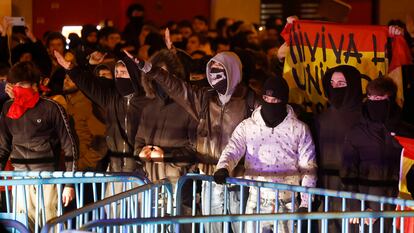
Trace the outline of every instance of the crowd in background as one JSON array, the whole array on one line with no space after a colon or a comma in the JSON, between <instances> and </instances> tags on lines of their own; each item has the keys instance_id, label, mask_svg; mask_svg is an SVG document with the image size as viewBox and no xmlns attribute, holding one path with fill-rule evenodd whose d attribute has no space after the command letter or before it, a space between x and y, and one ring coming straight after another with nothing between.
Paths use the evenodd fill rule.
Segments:
<instances>
[{"instance_id":1,"label":"crowd in background","mask_svg":"<svg viewBox=\"0 0 414 233\"><path fill-rule=\"evenodd\" d=\"M10 38L6 34L11 25L5 18L0 26L0 98L3 109L0 121L0 157L3 171L9 158L15 170L63 170L125 172L134 172L147 177L152 181L168 178L174 182L189 171L215 176L214 194L221 197L226 176L245 177L258 180L350 191L395 197L398 191L399 167L401 147L393 136L413 137L413 89L413 67L404 67L405 103L402 107L395 103L396 85L390 78L379 78L369 83L364 97L361 85L361 75L355 67L345 65L334 67L326 72L322 80L328 103L327 108L321 112L306 112L302 105L289 103L289 88L283 77L284 41L280 34L286 22L279 18L270 18L262 27L229 18L220 18L212 29L207 18L200 16L178 22L171 21L161 27L145 20L145 10L140 4L133 4L128 9L129 22L122 31L115 27L106 26L98 30L96 25L83 25L80 37L74 33L69 35L70 42L59 32L46 32L42 38L36 38L29 28L14 28ZM412 23L406 25L399 21L393 21L389 24L399 26L414 54L414 31ZM13 106L25 88L32 88L30 100L36 103L18 111ZM290 195L281 194L278 198L262 189L260 196L271 203L281 198L283 211L289 210ZM246 213L254 213L258 207L270 213L275 209L255 206L257 194L251 191L246 207ZM224 207L222 198L213 198L213 213L221 213ZM202 213L206 213L205 205L207 184L203 183L200 190ZM329 232L340 232L340 223L332 220ZM206 232L220 232L221 224L213 224ZM309 208L305 195L297 208ZM53 151L46 162L38 159L44 159L44 151ZM340 209L340 203L332 201L330 209ZM240 212L237 208L228 211L235 214ZM242 200L231 199L235 206ZM232 232L237 232L238 226L234 223ZM190 197L183 205L191 206ZM270 227L265 224L260 228L264 230ZM284 225L284 230L288 232L289 225ZM367 209L379 209L368 205Z\"/></svg>"}]
</instances>

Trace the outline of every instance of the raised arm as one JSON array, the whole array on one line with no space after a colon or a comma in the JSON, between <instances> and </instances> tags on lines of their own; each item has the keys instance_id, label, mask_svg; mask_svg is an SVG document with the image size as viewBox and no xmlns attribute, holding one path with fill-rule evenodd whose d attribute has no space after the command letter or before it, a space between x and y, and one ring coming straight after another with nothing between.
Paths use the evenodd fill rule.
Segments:
<instances>
[{"instance_id":1,"label":"raised arm","mask_svg":"<svg viewBox=\"0 0 414 233\"><path fill-rule=\"evenodd\" d=\"M54 52L58 62L66 71L69 76L79 89L93 101L99 105L103 108L106 108L112 99L118 97L118 94L113 86L110 87L103 82L96 78L92 72L88 70L83 70L79 67L73 67L71 62L66 61L62 55L59 52L55 51Z\"/></svg>"}]
</instances>

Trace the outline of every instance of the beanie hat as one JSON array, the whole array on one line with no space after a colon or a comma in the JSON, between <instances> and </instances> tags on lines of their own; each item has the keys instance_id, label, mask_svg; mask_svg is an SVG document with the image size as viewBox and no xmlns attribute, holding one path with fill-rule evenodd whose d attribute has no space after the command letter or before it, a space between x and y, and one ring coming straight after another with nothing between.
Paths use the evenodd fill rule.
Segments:
<instances>
[{"instance_id":1,"label":"beanie hat","mask_svg":"<svg viewBox=\"0 0 414 233\"><path fill-rule=\"evenodd\" d=\"M39 83L41 74L37 67L31 62L19 62L12 66L9 72L9 74L7 78L7 82L14 84L20 82Z\"/></svg>"},{"instance_id":2,"label":"beanie hat","mask_svg":"<svg viewBox=\"0 0 414 233\"><path fill-rule=\"evenodd\" d=\"M265 82L263 86L263 95L265 95L273 97L280 99L283 103L287 103L289 98L289 87L287 83L283 78L277 77L275 78L268 78Z\"/></svg>"}]
</instances>

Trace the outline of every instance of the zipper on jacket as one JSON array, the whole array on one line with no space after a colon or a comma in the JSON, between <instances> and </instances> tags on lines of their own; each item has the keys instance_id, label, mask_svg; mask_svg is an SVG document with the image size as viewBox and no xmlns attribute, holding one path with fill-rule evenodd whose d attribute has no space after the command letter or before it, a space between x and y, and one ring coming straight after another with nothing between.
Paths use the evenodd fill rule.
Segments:
<instances>
[{"instance_id":1,"label":"zipper on jacket","mask_svg":"<svg viewBox=\"0 0 414 233\"><path fill-rule=\"evenodd\" d=\"M223 118L225 106L224 104L221 108L220 119L220 131L219 131L220 133L218 139L219 137L219 141L218 148L220 151L222 146L222 142L223 128L223 122L224 116ZM221 150L220 152L221 155Z\"/></svg>"},{"instance_id":2,"label":"zipper on jacket","mask_svg":"<svg viewBox=\"0 0 414 233\"><path fill-rule=\"evenodd\" d=\"M128 141L128 115L130 103L131 97L132 99L133 94L132 94L126 97L127 101L125 114L124 123L125 133L127 138L126 138ZM124 155L126 152L126 142L124 139L123 146L124 146L123 151ZM125 167L126 165L126 160L127 159L123 158L122 165L122 167Z\"/></svg>"}]
</instances>

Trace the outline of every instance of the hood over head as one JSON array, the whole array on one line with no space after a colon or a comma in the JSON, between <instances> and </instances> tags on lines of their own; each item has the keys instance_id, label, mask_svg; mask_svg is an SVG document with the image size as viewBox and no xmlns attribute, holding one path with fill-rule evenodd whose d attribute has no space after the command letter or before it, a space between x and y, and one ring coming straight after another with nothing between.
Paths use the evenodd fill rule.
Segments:
<instances>
[{"instance_id":1,"label":"hood over head","mask_svg":"<svg viewBox=\"0 0 414 233\"><path fill-rule=\"evenodd\" d=\"M227 81L227 87L225 93L223 94L218 93L220 101L224 105L229 101L237 86L242 80L242 65L240 60L238 56L233 52L221 52L215 56L207 63L207 67L206 72L208 82L213 88L210 75L213 62L221 64L224 68Z\"/></svg>"},{"instance_id":2,"label":"hood over head","mask_svg":"<svg viewBox=\"0 0 414 233\"><path fill-rule=\"evenodd\" d=\"M361 75L359 71L355 67L347 65L340 65L327 70L322 80L324 89L329 102L332 104L334 96L335 95L331 92L335 89L341 92L342 98L341 102L336 104L335 108L340 109L357 109L361 107L363 97L362 90L361 79ZM332 76L335 72L339 72L343 74L347 82L347 86L342 88L333 88L331 85L331 80Z\"/></svg>"}]
</instances>

